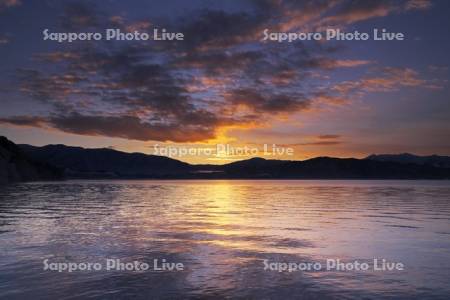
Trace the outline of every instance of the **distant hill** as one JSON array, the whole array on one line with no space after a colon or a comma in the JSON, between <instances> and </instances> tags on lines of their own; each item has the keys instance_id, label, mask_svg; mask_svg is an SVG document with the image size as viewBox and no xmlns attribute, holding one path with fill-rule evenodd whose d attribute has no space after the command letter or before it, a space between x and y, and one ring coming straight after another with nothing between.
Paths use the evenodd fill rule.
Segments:
<instances>
[{"instance_id":1,"label":"distant hill","mask_svg":"<svg viewBox=\"0 0 450 300\"><path fill-rule=\"evenodd\" d=\"M38 162L25 155L18 146L4 137L0 137L0 184L15 182L27 181L50 180L62 179L62 171L44 162Z\"/></svg>"},{"instance_id":2,"label":"distant hill","mask_svg":"<svg viewBox=\"0 0 450 300\"><path fill-rule=\"evenodd\" d=\"M224 165L223 169L229 178L269 178L292 179L441 179L445 178L450 179L450 169L446 168L438 168L430 166L413 164L405 164L394 162L386 162L371 160L365 160L350 158L345 159L325 157L320 157L302 161L284 161L276 160L252 159Z\"/></svg>"},{"instance_id":3,"label":"distant hill","mask_svg":"<svg viewBox=\"0 0 450 300\"><path fill-rule=\"evenodd\" d=\"M20 158L22 154L35 162L39 162L39 166L46 166L50 165L54 168L63 170L65 178L104 179L112 178L127 179L135 178L186 179L306 179L450 179L450 168L439 159L439 162L424 158L416 160L416 156L408 157L404 155L394 156L370 156L365 159L320 157L302 161L267 160L262 158L254 158L235 162L223 165L193 165L163 156L148 155L140 153L127 153L111 149L87 149L62 145L50 145L42 147L38 147L27 145L19 145L19 147L8 141L9 146L17 156L23 162L15 165L25 164L28 159ZM29 171L28 176L15 176L21 180L39 178L37 174ZM2 173L4 168L5 163L2 164ZM25 170L34 170L30 167ZM7 141L4 137L2 141Z\"/></svg>"},{"instance_id":4,"label":"distant hill","mask_svg":"<svg viewBox=\"0 0 450 300\"><path fill-rule=\"evenodd\" d=\"M409 163L436 167L443 168L450 168L450 156L440 156L436 155L426 156L419 156L407 153L402 154L384 154L376 155L374 154L367 157L366 159L370 160L381 161L393 162L404 163Z\"/></svg>"},{"instance_id":5,"label":"distant hill","mask_svg":"<svg viewBox=\"0 0 450 300\"><path fill-rule=\"evenodd\" d=\"M73 147L62 145L49 145L42 147L38 147L27 145L19 145L24 152L31 157L37 160L46 162L64 170L66 176L70 178L149 178L182 177L187 176L192 169L192 166L183 162L162 156L147 155L140 153L127 153L105 148L97 149L86 149L79 147Z\"/></svg>"}]
</instances>

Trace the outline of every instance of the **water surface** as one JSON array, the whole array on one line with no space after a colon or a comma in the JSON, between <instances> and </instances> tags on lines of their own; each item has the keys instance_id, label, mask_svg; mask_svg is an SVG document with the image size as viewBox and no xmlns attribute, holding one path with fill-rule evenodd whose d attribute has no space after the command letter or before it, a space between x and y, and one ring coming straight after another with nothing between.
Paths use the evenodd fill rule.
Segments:
<instances>
[{"instance_id":1,"label":"water surface","mask_svg":"<svg viewBox=\"0 0 450 300\"><path fill-rule=\"evenodd\" d=\"M295 298L302 299L370 298L377 299L448 299L450 292L450 183L446 181L193 181L77 181L19 184L0 187L0 299L56 299L105 298L126 299L223 297L234 298L277 299ZM184 271L78 271L70 273L44 270L43 259L55 262L103 262L108 257L152 263L156 259L184 263ZM264 269L264 259L273 262L324 262L328 258L371 263L376 258L404 263L404 271L329 271L279 272Z\"/></svg>"}]
</instances>

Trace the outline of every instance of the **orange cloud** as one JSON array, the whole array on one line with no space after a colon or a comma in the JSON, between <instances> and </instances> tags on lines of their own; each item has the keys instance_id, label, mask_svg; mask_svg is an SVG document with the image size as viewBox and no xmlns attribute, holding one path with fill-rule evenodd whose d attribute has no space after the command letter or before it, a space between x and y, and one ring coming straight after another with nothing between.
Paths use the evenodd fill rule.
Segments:
<instances>
[{"instance_id":1,"label":"orange cloud","mask_svg":"<svg viewBox=\"0 0 450 300\"><path fill-rule=\"evenodd\" d=\"M385 92L398 90L401 87L417 87L432 88L429 81L420 78L418 72L409 68L402 68L386 67L381 70L382 75L371 77L367 77L354 81L347 81L340 83L333 87L334 90L345 95L354 92L358 93L365 92Z\"/></svg>"}]
</instances>

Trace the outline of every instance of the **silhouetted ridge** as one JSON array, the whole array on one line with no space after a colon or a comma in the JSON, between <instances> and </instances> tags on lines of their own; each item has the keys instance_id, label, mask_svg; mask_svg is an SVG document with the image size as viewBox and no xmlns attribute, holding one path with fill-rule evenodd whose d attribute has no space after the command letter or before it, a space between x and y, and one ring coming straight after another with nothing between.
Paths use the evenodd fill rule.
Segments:
<instances>
[{"instance_id":1,"label":"silhouetted ridge","mask_svg":"<svg viewBox=\"0 0 450 300\"><path fill-rule=\"evenodd\" d=\"M42 147L36 147L28 145L19 145L30 156L38 160L45 161L53 165L65 169L65 174L69 177L92 178L146 178L182 175L188 174L192 167L189 164L162 156L148 155L140 153L127 153L105 148L93 149L86 149L78 147L72 147L61 145L50 145Z\"/></svg>"},{"instance_id":2,"label":"silhouetted ridge","mask_svg":"<svg viewBox=\"0 0 450 300\"><path fill-rule=\"evenodd\" d=\"M26 155L23 152L17 145L10 141L5 137L1 136L0 139L0 183L5 183L27 181L49 180L62 179L62 171L44 162L38 162L30 158Z\"/></svg>"},{"instance_id":3,"label":"silhouetted ridge","mask_svg":"<svg viewBox=\"0 0 450 300\"><path fill-rule=\"evenodd\" d=\"M405 163L409 163L416 164L425 165L442 168L450 168L450 156L440 156L436 155L426 156L419 156L407 153L402 154L384 154L376 155L374 154L367 157L366 159L370 160L383 161Z\"/></svg>"},{"instance_id":4,"label":"silhouetted ridge","mask_svg":"<svg viewBox=\"0 0 450 300\"><path fill-rule=\"evenodd\" d=\"M95 149L87 149L62 145L50 145L42 147L38 147L27 145L20 145L20 149L29 157L36 161L62 169L66 178L151 178L174 179L237 179L241 178L254 179L394 179L450 179L450 170L444 162L446 157L433 156L417 159L415 155L404 154L395 156L373 155L365 159L320 157L302 161L267 160L258 157L222 165L193 165L163 156L148 155L140 153L127 153L107 148ZM13 143L8 147L17 147Z\"/></svg>"}]
</instances>

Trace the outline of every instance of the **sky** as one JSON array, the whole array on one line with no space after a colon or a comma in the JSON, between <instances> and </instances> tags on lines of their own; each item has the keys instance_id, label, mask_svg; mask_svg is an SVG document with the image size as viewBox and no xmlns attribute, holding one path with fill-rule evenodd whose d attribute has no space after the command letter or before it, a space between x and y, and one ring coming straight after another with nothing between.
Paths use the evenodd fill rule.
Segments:
<instances>
[{"instance_id":1,"label":"sky","mask_svg":"<svg viewBox=\"0 0 450 300\"><path fill-rule=\"evenodd\" d=\"M163 154L176 149L174 158L193 163L209 163L220 164L256 156L272 159L305 159L322 156L362 158L373 153L402 153L450 155L450 101L449 96L450 2L443 0L352 0L286 1L280 0L204 1L115 1L0 0L0 133L15 142L37 145L62 144L92 148L107 147L128 152ZM263 39L265 29L273 33L323 32L328 29L338 29L344 32L372 32L376 29L405 34L405 40L334 41L330 40L281 42ZM54 33L104 32L109 28L130 32L153 33L154 29L183 33L184 40L111 41L106 40L62 42L44 39L43 30ZM227 145L233 151L217 152L218 145ZM156 149L170 149L165 152L156 153ZM181 151L195 149L188 155Z\"/></svg>"}]
</instances>

